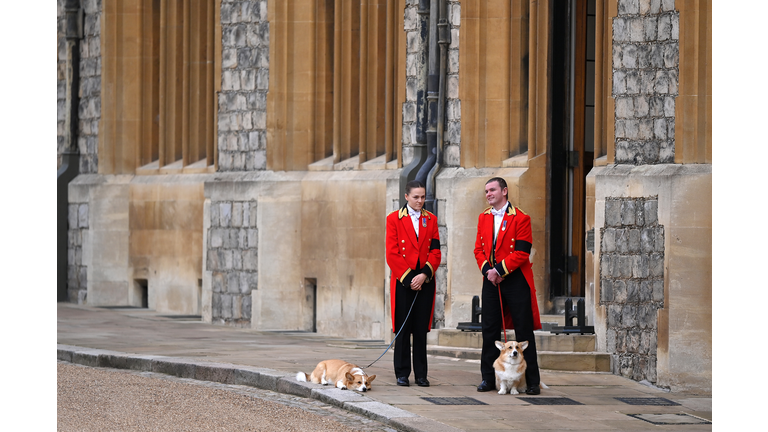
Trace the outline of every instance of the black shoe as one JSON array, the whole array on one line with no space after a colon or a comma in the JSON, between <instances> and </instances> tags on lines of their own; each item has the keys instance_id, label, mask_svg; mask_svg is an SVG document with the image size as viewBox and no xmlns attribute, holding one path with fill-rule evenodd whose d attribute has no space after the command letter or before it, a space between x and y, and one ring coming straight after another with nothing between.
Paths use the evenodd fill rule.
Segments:
<instances>
[{"instance_id":1,"label":"black shoe","mask_svg":"<svg viewBox=\"0 0 768 432\"><path fill-rule=\"evenodd\" d=\"M418 386L423 387L429 387L430 385L429 381L425 378L416 378L415 381Z\"/></svg>"},{"instance_id":2,"label":"black shoe","mask_svg":"<svg viewBox=\"0 0 768 432\"><path fill-rule=\"evenodd\" d=\"M528 387L525 392L528 395L538 395L541 393L539 385L534 387Z\"/></svg>"},{"instance_id":3,"label":"black shoe","mask_svg":"<svg viewBox=\"0 0 768 432\"><path fill-rule=\"evenodd\" d=\"M397 380L397 385L400 386L409 386L409 381L407 377L398 377Z\"/></svg>"},{"instance_id":4,"label":"black shoe","mask_svg":"<svg viewBox=\"0 0 768 432\"><path fill-rule=\"evenodd\" d=\"M496 389L495 384L488 383L486 380L483 380L479 386L477 387L477 391L480 392L484 392L491 391Z\"/></svg>"}]
</instances>

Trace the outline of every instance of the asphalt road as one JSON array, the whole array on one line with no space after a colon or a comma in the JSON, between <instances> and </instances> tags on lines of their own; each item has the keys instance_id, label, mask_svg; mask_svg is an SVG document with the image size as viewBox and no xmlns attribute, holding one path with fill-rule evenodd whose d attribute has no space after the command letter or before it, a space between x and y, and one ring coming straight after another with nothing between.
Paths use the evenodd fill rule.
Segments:
<instances>
[{"instance_id":1,"label":"asphalt road","mask_svg":"<svg viewBox=\"0 0 768 432\"><path fill-rule=\"evenodd\" d=\"M58 362L57 367L57 431L230 431L396 431L375 421L317 401L255 388L186 379L155 373L97 368Z\"/></svg>"}]
</instances>

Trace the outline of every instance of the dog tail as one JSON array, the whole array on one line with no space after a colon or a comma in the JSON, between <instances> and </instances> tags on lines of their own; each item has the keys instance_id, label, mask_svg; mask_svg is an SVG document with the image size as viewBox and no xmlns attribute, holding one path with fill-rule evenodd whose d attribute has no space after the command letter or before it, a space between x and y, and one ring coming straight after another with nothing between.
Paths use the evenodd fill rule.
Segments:
<instances>
[{"instance_id":1,"label":"dog tail","mask_svg":"<svg viewBox=\"0 0 768 432\"><path fill-rule=\"evenodd\" d=\"M296 380L300 382L307 382L308 380L308 376L306 373L302 372L298 372L296 376Z\"/></svg>"},{"instance_id":2,"label":"dog tail","mask_svg":"<svg viewBox=\"0 0 768 432\"><path fill-rule=\"evenodd\" d=\"M540 387L543 389L549 389L549 387L547 385L542 382L540 382Z\"/></svg>"}]
</instances>

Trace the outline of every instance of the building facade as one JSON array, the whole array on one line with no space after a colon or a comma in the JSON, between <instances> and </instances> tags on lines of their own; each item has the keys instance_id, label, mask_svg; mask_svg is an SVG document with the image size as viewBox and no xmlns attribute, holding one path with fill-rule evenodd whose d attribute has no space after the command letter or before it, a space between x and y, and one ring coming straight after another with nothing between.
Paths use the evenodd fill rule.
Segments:
<instances>
[{"instance_id":1,"label":"building facade","mask_svg":"<svg viewBox=\"0 0 768 432\"><path fill-rule=\"evenodd\" d=\"M643 0L496 1L468 0L251 0L58 0L58 180L66 198L59 213L67 262L60 264L58 299L100 306L133 305L176 314L199 314L206 321L263 330L303 330L350 338L390 340L388 280L384 243L385 215L401 206L404 183L417 177L427 184L428 206L438 216L443 260L436 273L437 296L433 329L450 328L470 319L472 297L479 294L482 280L472 255L478 214L485 208L484 182L495 175L507 179L510 200L532 217L536 294L542 313L559 313L565 297L585 297L589 322L596 328L598 350L611 353L614 373L676 390L711 389L712 198L711 3L703 1Z\"/></svg>"}]
</instances>

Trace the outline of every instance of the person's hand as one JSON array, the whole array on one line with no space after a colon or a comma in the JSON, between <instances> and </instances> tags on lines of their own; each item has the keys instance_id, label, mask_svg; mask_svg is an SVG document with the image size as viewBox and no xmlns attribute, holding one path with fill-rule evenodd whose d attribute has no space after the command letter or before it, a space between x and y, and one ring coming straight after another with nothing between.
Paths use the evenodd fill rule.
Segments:
<instances>
[{"instance_id":1,"label":"person's hand","mask_svg":"<svg viewBox=\"0 0 768 432\"><path fill-rule=\"evenodd\" d=\"M490 282L491 282L495 285L498 285L503 279L499 274L496 269L490 269L486 274L486 276Z\"/></svg>"},{"instance_id":2,"label":"person's hand","mask_svg":"<svg viewBox=\"0 0 768 432\"><path fill-rule=\"evenodd\" d=\"M411 285L411 289L417 291L421 290L422 286L425 282L427 278L425 274L419 274L412 279Z\"/></svg>"}]
</instances>

